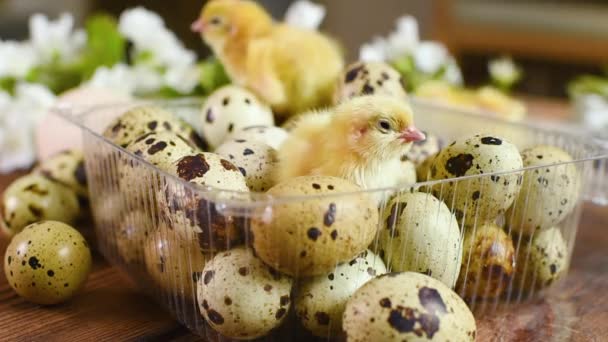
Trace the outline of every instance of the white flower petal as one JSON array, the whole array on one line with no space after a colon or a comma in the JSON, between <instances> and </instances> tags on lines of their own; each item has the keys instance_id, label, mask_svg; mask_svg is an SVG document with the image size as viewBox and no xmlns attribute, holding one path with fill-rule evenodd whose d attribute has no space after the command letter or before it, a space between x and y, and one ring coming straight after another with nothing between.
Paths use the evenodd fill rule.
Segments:
<instances>
[{"instance_id":1,"label":"white flower petal","mask_svg":"<svg viewBox=\"0 0 608 342\"><path fill-rule=\"evenodd\" d=\"M41 84L27 83L18 83L15 89L15 94L16 102L22 106L37 109L43 109L45 110L51 107L56 101L56 96L45 86Z\"/></svg>"},{"instance_id":2,"label":"white flower petal","mask_svg":"<svg viewBox=\"0 0 608 342\"><path fill-rule=\"evenodd\" d=\"M375 37L370 43L364 44L360 47L359 56L359 60L367 62L384 62L387 58L387 43L384 39L379 37Z\"/></svg>"},{"instance_id":3,"label":"white flower petal","mask_svg":"<svg viewBox=\"0 0 608 342\"><path fill-rule=\"evenodd\" d=\"M4 93L0 93L0 173L9 172L18 169L22 169L30 167L33 163L35 159L35 151L33 133L33 128L55 102L55 97L49 89L39 84L17 83L15 90L15 97L10 98Z\"/></svg>"},{"instance_id":4,"label":"white flower petal","mask_svg":"<svg viewBox=\"0 0 608 342\"><path fill-rule=\"evenodd\" d=\"M503 81L510 82L517 79L520 75L520 71L511 58L505 57L493 60L488 63L488 69L490 76L494 79Z\"/></svg>"},{"instance_id":5,"label":"white flower petal","mask_svg":"<svg viewBox=\"0 0 608 342\"><path fill-rule=\"evenodd\" d=\"M185 66L187 67L180 66L174 67L167 70L164 76L165 83L171 88L182 94L187 94L191 93L200 81L200 69L194 65L192 66Z\"/></svg>"},{"instance_id":6,"label":"white flower petal","mask_svg":"<svg viewBox=\"0 0 608 342\"><path fill-rule=\"evenodd\" d=\"M73 31L74 19L72 15L64 12L57 20L53 21L42 14L35 14L31 16L29 21L30 39L33 46L43 60L49 61L55 58L59 58L63 60L71 60L75 58L77 54L86 42L86 33L81 30Z\"/></svg>"},{"instance_id":7,"label":"white flower petal","mask_svg":"<svg viewBox=\"0 0 608 342\"><path fill-rule=\"evenodd\" d=\"M423 41L413 52L413 56L416 67L421 71L428 74L435 74L441 67L447 63L449 56L448 52L445 46L440 43L432 41Z\"/></svg>"},{"instance_id":8,"label":"white flower petal","mask_svg":"<svg viewBox=\"0 0 608 342\"><path fill-rule=\"evenodd\" d=\"M31 69L39 63L39 59L35 50L31 44L12 41L0 41L0 78L9 77L20 79L26 76Z\"/></svg>"},{"instance_id":9,"label":"white flower petal","mask_svg":"<svg viewBox=\"0 0 608 342\"><path fill-rule=\"evenodd\" d=\"M290 25L306 29L315 30L319 27L326 15L326 11L325 6L305 0L300 0L293 3L287 10L285 16L285 22Z\"/></svg>"},{"instance_id":10,"label":"white flower petal","mask_svg":"<svg viewBox=\"0 0 608 342\"><path fill-rule=\"evenodd\" d=\"M419 36L419 32L417 20L412 16L408 16L400 17L397 21L397 30L391 33L388 37L388 50L387 54L389 59L396 59L409 54L417 47L420 41Z\"/></svg>"},{"instance_id":11,"label":"white flower petal","mask_svg":"<svg viewBox=\"0 0 608 342\"><path fill-rule=\"evenodd\" d=\"M122 94L130 95L134 93L136 88L136 78L134 73L126 64L119 63L110 68L104 66L97 69L91 79L86 83L93 87L112 90Z\"/></svg>"},{"instance_id":12,"label":"white flower petal","mask_svg":"<svg viewBox=\"0 0 608 342\"><path fill-rule=\"evenodd\" d=\"M444 80L451 84L456 85L462 85L464 83L462 73L459 66L454 58L450 58L447 65L446 64L446 68L444 76Z\"/></svg>"},{"instance_id":13,"label":"white flower petal","mask_svg":"<svg viewBox=\"0 0 608 342\"><path fill-rule=\"evenodd\" d=\"M163 80L163 76L155 69L146 65L137 65L132 68L133 74L135 81L135 93L150 93L155 92L161 89L164 84Z\"/></svg>"},{"instance_id":14,"label":"white flower petal","mask_svg":"<svg viewBox=\"0 0 608 342\"><path fill-rule=\"evenodd\" d=\"M137 7L124 11L119 18L119 31L134 44L135 51L139 53L147 53L151 54L152 58L148 63L156 66L163 66L168 67L177 64L181 65L194 63L196 59L196 55L191 51L186 49L173 33L166 28L162 18L157 14L142 7Z\"/></svg>"}]
</instances>

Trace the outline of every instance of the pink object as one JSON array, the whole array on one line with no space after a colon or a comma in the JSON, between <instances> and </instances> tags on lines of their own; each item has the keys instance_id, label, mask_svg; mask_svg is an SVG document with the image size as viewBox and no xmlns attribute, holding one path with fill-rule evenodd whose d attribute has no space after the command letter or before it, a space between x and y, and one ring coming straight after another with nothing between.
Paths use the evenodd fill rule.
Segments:
<instances>
[{"instance_id":1,"label":"pink object","mask_svg":"<svg viewBox=\"0 0 608 342\"><path fill-rule=\"evenodd\" d=\"M49 112L39 123L35 130L35 134L38 160L42 161L58 152L68 149L82 149L82 134L81 129L59 116ZM87 87L81 87L68 91L60 96L55 106L58 107L69 107L71 106L84 108L107 104L118 103L124 103L130 100L130 97L117 93L107 89ZM102 131L106 125L118 115L120 111L108 111L108 114L100 124L99 131Z\"/></svg>"},{"instance_id":2,"label":"pink object","mask_svg":"<svg viewBox=\"0 0 608 342\"><path fill-rule=\"evenodd\" d=\"M404 130L400 136L400 137L403 141L407 143L412 142L422 141L426 139L426 137L424 133L415 127L414 126L410 126Z\"/></svg>"},{"instance_id":3,"label":"pink object","mask_svg":"<svg viewBox=\"0 0 608 342\"><path fill-rule=\"evenodd\" d=\"M204 30L204 24L202 20L203 19L199 19L195 21L194 21L191 26L191 30L194 32L200 33L201 32Z\"/></svg>"}]
</instances>

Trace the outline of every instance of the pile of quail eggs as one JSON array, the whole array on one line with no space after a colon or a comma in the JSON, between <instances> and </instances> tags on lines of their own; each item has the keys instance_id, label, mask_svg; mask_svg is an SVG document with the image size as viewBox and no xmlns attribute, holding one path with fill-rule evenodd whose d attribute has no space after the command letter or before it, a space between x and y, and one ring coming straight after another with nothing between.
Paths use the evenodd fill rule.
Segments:
<instances>
[{"instance_id":1,"label":"pile of quail eggs","mask_svg":"<svg viewBox=\"0 0 608 342\"><path fill-rule=\"evenodd\" d=\"M345 337L353 341L429 339L474 341L476 332L475 319L464 300L495 299L509 295L508 291L534 292L559 279L567 269L569 249L559 227L578 202L581 179L569 153L556 147L543 145L521 150L503 137L483 133L462 137L446 144L431 132L400 159L388 177L396 177L404 188L379 205L372 194L344 179L320 175L299 177L279 183L274 180L278 149L289 134L290 123L277 128L270 108L245 89L230 84L207 97L194 128L167 109L145 104L130 109L107 127L104 137L125 150L109 152L94 163L108 165L111 175L96 181L114 189L92 203L97 223L115 226L114 236L109 239L118 258L127 265L144 268L150 281L163 291L196 303L200 315L213 330L230 339L247 340L266 336L291 321L319 338ZM73 223L86 196L80 155L72 152L41 165L36 173L18 180L5 191L2 213L4 230L13 236L30 223L49 219ZM356 63L346 69L335 96L335 102L363 94L380 93L406 98L397 72L383 63ZM10 248L7 270L20 258ZM92 176L99 170L88 170Z\"/></svg>"},{"instance_id":2,"label":"pile of quail eggs","mask_svg":"<svg viewBox=\"0 0 608 342\"><path fill-rule=\"evenodd\" d=\"M80 232L71 226L85 219L88 214L88 191L83 156L80 151L68 150L57 154L42 162L29 174L17 179L5 189L0 202L0 231L11 239L4 256L4 270L9 285L20 295L31 302L44 305L61 303L72 297L83 287L91 268L91 254L88 243Z\"/></svg>"}]
</instances>

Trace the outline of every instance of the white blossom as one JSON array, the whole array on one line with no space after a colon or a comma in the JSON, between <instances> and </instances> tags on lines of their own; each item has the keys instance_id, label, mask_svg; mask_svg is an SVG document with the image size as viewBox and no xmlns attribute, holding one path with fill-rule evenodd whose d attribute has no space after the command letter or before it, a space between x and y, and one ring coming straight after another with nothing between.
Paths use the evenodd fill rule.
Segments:
<instances>
[{"instance_id":1,"label":"white blossom","mask_svg":"<svg viewBox=\"0 0 608 342\"><path fill-rule=\"evenodd\" d=\"M94 74L87 84L93 87L99 88L110 89L123 94L130 95L134 93L136 88L136 79L135 74L127 64L120 63L111 67L111 68L104 66L97 68Z\"/></svg>"},{"instance_id":2,"label":"white blossom","mask_svg":"<svg viewBox=\"0 0 608 342\"><path fill-rule=\"evenodd\" d=\"M585 94L577 96L575 101L578 111L582 116L582 120L586 127L592 130L604 130L608 129L608 99L598 94Z\"/></svg>"},{"instance_id":3,"label":"white blossom","mask_svg":"<svg viewBox=\"0 0 608 342\"><path fill-rule=\"evenodd\" d=\"M186 94L191 93L194 89L199 83L201 75L200 70L196 65L180 65L171 67L165 72L164 79L165 83L170 87L180 93Z\"/></svg>"},{"instance_id":4,"label":"white blossom","mask_svg":"<svg viewBox=\"0 0 608 342\"><path fill-rule=\"evenodd\" d=\"M0 173L10 172L17 169L29 168L35 160L35 151L33 130L38 121L46 114L48 110L55 102L55 97L50 90L40 84L18 83L15 89L15 95L12 99L5 93L0 93Z\"/></svg>"},{"instance_id":5,"label":"white blossom","mask_svg":"<svg viewBox=\"0 0 608 342\"><path fill-rule=\"evenodd\" d=\"M502 58L493 60L488 63L488 70L491 78L500 82L509 84L514 82L518 80L521 75L521 71L515 64L511 58L507 57L502 57Z\"/></svg>"},{"instance_id":6,"label":"white blossom","mask_svg":"<svg viewBox=\"0 0 608 342\"><path fill-rule=\"evenodd\" d=\"M425 73L430 74L435 74L443 66L448 62L449 56L447 49L441 43L430 41L422 41L413 52L413 57L416 68Z\"/></svg>"},{"instance_id":7,"label":"white blossom","mask_svg":"<svg viewBox=\"0 0 608 342\"><path fill-rule=\"evenodd\" d=\"M326 9L323 5L314 3L307 0L295 1L287 10L284 19L287 24L305 29L315 30L318 29L326 15Z\"/></svg>"},{"instance_id":8,"label":"white blossom","mask_svg":"<svg viewBox=\"0 0 608 342\"><path fill-rule=\"evenodd\" d=\"M444 76L443 79L447 82L454 85L462 85L464 81L463 78L462 73L455 59L452 56L447 63Z\"/></svg>"},{"instance_id":9,"label":"white blossom","mask_svg":"<svg viewBox=\"0 0 608 342\"><path fill-rule=\"evenodd\" d=\"M73 15L63 12L57 20L53 21L42 14L35 14L30 17L29 23L30 37L31 43L41 59L48 62L56 58L63 60L73 60L86 42L86 33L82 30L73 30L74 20Z\"/></svg>"},{"instance_id":10,"label":"white blossom","mask_svg":"<svg viewBox=\"0 0 608 342\"><path fill-rule=\"evenodd\" d=\"M418 24L417 20L413 16L409 16L400 17L397 21L397 29L388 36L386 49L387 48L386 54L388 59L395 59L411 53L418 47L420 42Z\"/></svg>"},{"instance_id":11,"label":"white blossom","mask_svg":"<svg viewBox=\"0 0 608 342\"><path fill-rule=\"evenodd\" d=\"M119 21L119 31L133 43L135 52L135 65L133 69L136 79L135 92L150 92L158 90L165 85L172 88L181 93L190 93L198 82L198 73L194 71L196 67L196 56L194 52L186 49L173 32L167 29L161 17L157 14L142 7L138 7L122 12ZM147 56L142 60L138 60L136 56Z\"/></svg>"},{"instance_id":12,"label":"white blossom","mask_svg":"<svg viewBox=\"0 0 608 342\"><path fill-rule=\"evenodd\" d=\"M12 41L0 41L0 78L6 77L10 77L18 79L22 79L27 75L29 71L37 65L39 61L36 52L31 44Z\"/></svg>"},{"instance_id":13,"label":"white blossom","mask_svg":"<svg viewBox=\"0 0 608 342\"><path fill-rule=\"evenodd\" d=\"M387 60L387 41L380 37L376 37L369 43L364 44L360 47L359 56L359 60L366 62L382 62Z\"/></svg>"},{"instance_id":14,"label":"white blossom","mask_svg":"<svg viewBox=\"0 0 608 342\"><path fill-rule=\"evenodd\" d=\"M159 65L177 65L192 64L196 59L194 52L187 50L174 34L166 28L162 18L157 14L142 7L138 7L124 11L120 16L119 21L119 31L132 42L137 53L148 53L152 58L151 63Z\"/></svg>"}]
</instances>

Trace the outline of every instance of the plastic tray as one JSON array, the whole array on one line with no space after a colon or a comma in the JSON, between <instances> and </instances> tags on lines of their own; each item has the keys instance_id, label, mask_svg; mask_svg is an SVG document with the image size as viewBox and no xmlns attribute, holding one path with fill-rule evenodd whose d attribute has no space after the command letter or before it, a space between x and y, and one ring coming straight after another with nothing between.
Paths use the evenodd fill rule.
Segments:
<instances>
[{"instance_id":1,"label":"plastic tray","mask_svg":"<svg viewBox=\"0 0 608 342\"><path fill-rule=\"evenodd\" d=\"M196 281L201 274L200 261L189 256L197 250L197 245L185 243L181 236L165 222L166 194L172 193L172 208L179 210L190 208L194 200L198 205L199 215L195 215L196 224L211 227L199 239L207 249L227 249L231 242L219 237L218 232L236 228L242 232L242 244L250 241L248 226L249 220L261 216L272 217L274 208L295 201L306 201L310 198L274 198L264 194L240 193L200 188L159 170L136 156L111 143L100 135L109 121L127 110L132 104L118 104L91 108L57 108L56 112L82 128L87 172L91 197L91 204L100 251L113 264L119 266L148 293L181 322L196 333L214 340L220 338L201 317L196 300ZM608 154L599 144L586 139L522 124L504 122L497 119L455 110L447 107L413 100L417 126L448 141L461 136L482 132L502 137L515 144L520 150L539 144L555 145L569 152L575 160L567 164L575 165L581 181L579 199L574 208L558 225L566 244L568 266L584 199L603 204L608 202L607 162ZM537 295L537 291L526 291L510 277L504 277L506 291L500 296L488 300L483 292L466 295L469 306L479 313L481 308L493 308L504 303L519 302ZM450 182L458 183L458 191L468 191L469 181L489 181L492 176L506 176L502 174L485 174L477 176L433 182L424 182L391 189L381 189L367 192L388 194L442 187ZM154 102L191 122L202 102L197 100ZM268 339L291 340L307 335L302 327L297 324L287 323ZM516 253L531 242L513 234L513 243ZM477 229L477 224L466 228L459 221L461 240L468 229ZM555 171L567 165L563 163L538 168ZM472 260L464 259L461 273L468 268ZM175 269L169 271L161 269L169 264ZM353 194L333 195L338 201L341 196L353 196ZM385 223L382 218L378 224L380 230ZM512 226L503 229L510 234ZM320 216L327 208L319 208ZM298 321L290 314L290 321ZM525 169L514 172L521 175ZM386 209L382 204L380 214ZM324 336L330 340L336 336ZM520 263L515 267L526 267Z\"/></svg>"}]
</instances>

